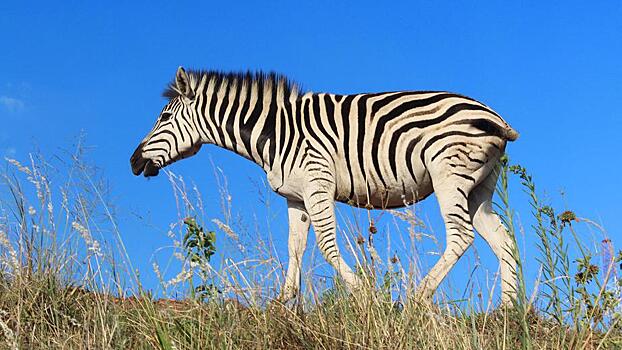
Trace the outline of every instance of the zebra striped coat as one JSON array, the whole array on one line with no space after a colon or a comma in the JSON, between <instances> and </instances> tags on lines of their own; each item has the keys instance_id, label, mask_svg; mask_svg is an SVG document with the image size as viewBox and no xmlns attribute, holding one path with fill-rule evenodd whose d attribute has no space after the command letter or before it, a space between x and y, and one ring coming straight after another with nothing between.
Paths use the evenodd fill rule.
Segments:
<instances>
[{"instance_id":1,"label":"zebra striped coat","mask_svg":"<svg viewBox=\"0 0 622 350\"><path fill-rule=\"evenodd\" d=\"M483 104L468 97L446 92L414 91L345 95L322 93L301 93L296 86L280 75L256 73L235 74L210 71L185 71L181 66L165 93L169 100L151 131L138 146L130 160L135 175L156 176L160 169L178 160L196 154L203 144L214 144L232 151L258 164L265 170L272 189L287 199L289 222L289 264L282 299L293 298L300 289L301 264L309 227L313 225L319 247L324 257L340 274L351 289L360 288L361 280L343 260L336 242L335 200L369 208L398 208L419 201L435 192L446 227L447 246L439 260L418 286L419 296L429 299L452 267L474 240L473 227L488 242L500 262L503 304L511 301L515 294L516 277L513 242L490 205L498 174L495 170L508 142L519 136L499 115Z\"/></svg>"}]
</instances>

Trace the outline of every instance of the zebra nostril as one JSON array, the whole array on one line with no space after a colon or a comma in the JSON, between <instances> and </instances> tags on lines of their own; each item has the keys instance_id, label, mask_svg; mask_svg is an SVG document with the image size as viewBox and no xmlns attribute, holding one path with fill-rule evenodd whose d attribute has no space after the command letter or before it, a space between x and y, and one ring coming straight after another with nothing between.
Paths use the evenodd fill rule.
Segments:
<instances>
[{"instance_id":1,"label":"zebra nostril","mask_svg":"<svg viewBox=\"0 0 622 350\"><path fill-rule=\"evenodd\" d=\"M133 162L134 162L142 158L142 151L144 144L144 142L141 142L135 150L131 156L130 161Z\"/></svg>"}]
</instances>

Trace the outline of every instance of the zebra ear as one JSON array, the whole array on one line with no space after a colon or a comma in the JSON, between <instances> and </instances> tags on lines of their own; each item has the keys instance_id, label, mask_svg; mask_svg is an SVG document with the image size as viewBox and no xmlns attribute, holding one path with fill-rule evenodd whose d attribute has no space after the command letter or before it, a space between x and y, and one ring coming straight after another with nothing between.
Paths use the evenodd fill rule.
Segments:
<instances>
[{"instance_id":1,"label":"zebra ear","mask_svg":"<svg viewBox=\"0 0 622 350\"><path fill-rule=\"evenodd\" d=\"M176 89L182 96L191 100L195 97L195 93L191 84L190 77L181 65L177 70L175 83L176 85Z\"/></svg>"}]
</instances>

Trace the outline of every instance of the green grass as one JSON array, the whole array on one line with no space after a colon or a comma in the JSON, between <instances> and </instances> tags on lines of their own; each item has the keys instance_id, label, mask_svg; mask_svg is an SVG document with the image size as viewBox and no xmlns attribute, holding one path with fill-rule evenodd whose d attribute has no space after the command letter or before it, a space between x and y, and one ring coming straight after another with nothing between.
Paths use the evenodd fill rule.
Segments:
<instances>
[{"instance_id":1,"label":"green grass","mask_svg":"<svg viewBox=\"0 0 622 350\"><path fill-rule=\"evenodd\" d=\"M155 264L154 271L161 279L161 294L175 297L156 300L140 287L140 275L132 266L122 242L105 180L99 177L99 172L84 163L80 146L77 151L54 163L34 156L25 164L10 160L2 176L0 203L0 348L17 349L409 349L622 349L622 334L619 272L622 255L608 250L612 242L603 242L607 270L593 262L603 257L603 252L588 248L577 230L601 230L568 210L560 213L540 200L534 180L524 168L503 162L496 207L514 238L520 237L518 219L531 215L535 224L524 233L537 236L537 261L522 262L519 252L514 252L519 261L518 298L513 308L495 309L471 293L465 301L454 301L440 290L436 305L421 305L410 299L416 278L406 271L420 262L401 262L394 258L382 263L372 243L374 230L352 224L348 229L361 274L374 283L354 296L344 290L339 282L324 287L311 277L303 281L306 287L298 302L283 305L272 300L283 272L269 242L260 241L255 248L244 244L228 224L233 221L224 181L221 186L224 223L218 221L219 233L205 231L200 196L196 187L187 188L183 180L169 173L181 219L170 228L177 263L183 268L172 280ZM513 181L521 183L533 210L518 217L511 207L509 185ZM222 248L216 237L225 237L242 260L225 259L213 268L214 251ZM397 213L395 217L410 222L411 231L403 234L412 238L422 223L407 213ZM523 272L524 264L538 264L541 273L536 281L526 281Z\"/></svg>"}]
</instances>

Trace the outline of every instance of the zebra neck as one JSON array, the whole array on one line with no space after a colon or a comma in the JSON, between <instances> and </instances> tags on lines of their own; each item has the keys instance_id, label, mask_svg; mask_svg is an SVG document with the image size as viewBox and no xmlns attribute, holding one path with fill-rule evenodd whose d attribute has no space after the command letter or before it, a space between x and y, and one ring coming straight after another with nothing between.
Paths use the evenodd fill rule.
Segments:
<instances>
[{"instance_id":1,"label":"zebra neck","mask_svg":"<svg viewBox=\"0 0 622 350\"><path fill-rule=\"evenodd\" d=\"M207 103L202 119L205 126L208 142L236 153L254 162L260 166L267 172L273 170L273 164L280 158L277 152L277 119L287 118L287 111L291 110L289 102L275 91L253 87L246 89L233 87L232 90L227 86L224 92L220 91L216 94L206 95Z\"/></svg>"}]
</instances>

